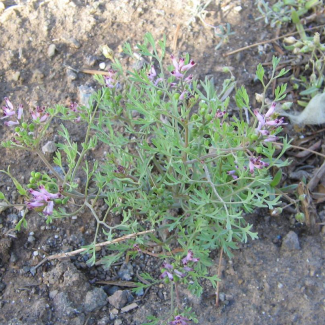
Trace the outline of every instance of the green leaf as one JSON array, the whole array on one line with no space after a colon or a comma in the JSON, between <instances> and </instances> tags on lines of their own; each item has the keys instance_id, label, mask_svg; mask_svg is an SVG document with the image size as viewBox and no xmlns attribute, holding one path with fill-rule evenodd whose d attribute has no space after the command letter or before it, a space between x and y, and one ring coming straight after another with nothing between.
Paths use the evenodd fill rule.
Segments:
<instances>
[{"instance_id":1,"label":"green leaf","mask_svg":"<svg viewBox=\"0 0 325 325\"><path fill-rule=\"evenodd\" d=\"M275 187L280 183L282 176L282 169L279 169L277 173L275 175L271 183L270 182L270 186L274 188Z\"/></svg>"},{"instance_id":2,"label":"green leaf","mask_svg":"<svg viewBox=\"0 0 325 325\"><path fill-rule=\"evenodd\" d=\"M5 195L3 194L4 193L0 191L0 200L5 199Z\"/></svg>"},{"instance_id":3,"label":"green leaf","mask_svg":"<svg viewBox=\"0 0 325 325\"><path fill-rule=\"evenodd\" d=\"M244 86L240 86L242 87L238 89L235 96L236 103L239 108L244 108L244 107L248 108L249 106L249 97L247 92Z\"/></svg>"},{"instance_id":4,"label":"green leaf","mask_svg":"<svg viewBox=\"0 0 325 325\"><path fill-rule=\"evenodd\" d=\"M279 63L281 59L276 57L277 56L273 56L272 59L273 72L274 71L275 71L277 66L278 66Z\"/></svg>"},{"instance_id":5,"label":"green leaf","mask_svg":"<svg viewBox=\"0 0 325 325\"><path fill-rule=\"evenodd\" d=\"M263 80L265 72L265 71L261 63L259 63L257 67L256 75L259 80L260 80L263 85L264 85L264 81Z\"/></svg>"},{"instance_id":6,"label":"green leaf","mask_svg":"<svg viewBox=\"0 0 325 325\"><path fill-rule=\"evenodd\" d=\"M287 84L286 83L279 86L275 89L275 101L278 101L284 99L286 96L285 92L287 87Z\"/></svg>"},{"instance_id":7,"label":"green leaf","mask_svg":"<svg viewBox=\"0 0 325 325\"><path fill-rule=\"evenodd\" d=\"M305 90L300 92L299 94L303 96L305 95L309 95L314 93L315 92L319 91L319 88L318 88L314 86L312 87L311 87Z\"/></svg>"}]
</instances>

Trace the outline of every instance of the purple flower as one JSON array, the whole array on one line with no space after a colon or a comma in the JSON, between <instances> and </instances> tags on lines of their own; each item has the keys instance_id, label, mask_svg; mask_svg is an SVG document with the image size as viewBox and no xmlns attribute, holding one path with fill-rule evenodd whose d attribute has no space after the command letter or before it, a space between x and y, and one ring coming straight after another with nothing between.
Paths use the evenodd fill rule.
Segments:
<instances>
[{"instance_id":1,"label":"purple flower","mask_svg":"<svg viewBox=\"0 0 325 325\"><path fill-rule=\"evenodd\" d=\"M226 111L222 111L219 109L218 109L215 115L216 118L222 118L226 113Z\"/></svg>"},{"instance_id":2,"label":"purple flower","mask_svg":"<svg viewBox=\"0 0 325 325\"><path fill-rule=\"evenodd\" d=\"M46 215L51 215L53 212L54 203L53 200L56 199L60 198L63 196L59 192L55 194L49 192L43 187L45 186L39 186L39 191L31 189L29 191L32 195L33 197L34 198L27 202L27 208L32 209L40 207L44 207L43 212Z\"/></svg>"},{"instance_id":3,"label":"purple flower","mask_svg":"<svg viewBox=\"0 0 325 325\"><path fill-rule=\"evenodd\" d=\"M227 174L231 176L234 180L238 179L238 176L235 175L236 171L237 170L230 170L232 171L228 171Z\"/></svg>"},{"instance_id":4,"label":"purple flower","mask_svg":"<svg viewBox=\"0 0 325 325\"><path fill-rule=\"evenodd\" d=\"M43 107L37 106L36 109L31 112L32 119L35 121L43 122L46 121L49 116L50 116L49 113L45 113L45 107Z\"/></svg>"},{"instance_id":5,"label":"purple flower","mask_svg":"<svg viewBox=\"0 0 325 325\"><path fill-rule=\"evenodd\" d=\"M117 72L111 69L107 72L109 73L105 76L104 77L106 86L109 88L114 88L116 86L117 82Z\"/></svg>"},{"instance_id":6,"label":"purple flower","mask_svg":"<svg viewBox=\"0 0 325 325\"><path fill-rule=\"evenodd\" d=\"M4 116L0 119L5 119L10 117L16 115L16 112L12 104L8 98L6 96L4 99L6 103L6 105L2 107ZM19 125L20 124L19 120L21 120L23 113L23 106L21 105L18 106L17 115L17 120L15 121L7 121L4 123L5 125L10 127L15 125Z\"/></svg>"},{"instance_id":7,"label":"purple flower","mask_svg":"<svg viewBox=\"0 0 325 325\"><path fill-rule=\"evenodd\" d=\"M175 69L170 73L178 79L179 79L183 78L184 74L181 72L185 72L187 71L191 68L196 65L195 61L191 60L187 65L184 65L185 61L185 59L184 58L180 58L177 62L177 60L172 54L171 56L172 62ZM192 78L189 76L186 81L186 82L190 82Z\"/></svg>"},{"instance_id":8,"label":"purple flower","mask_svg":"<svg viewBox=\"0 0 325 325\"><path fill-rule=\"evenodd\" d=\"M255 108L254 113L258 120L259 121L258 126L256 129L256 133L260 133L264 136L268 136L270 133L268 129L271 127L278 127L282 125L286 125L288 123L284 123L284 117L280 118L272 119L272 116L275 112L276 103L274 101L271 106L264 116L260 114L258 110L256 109Z\"/></svg>"},{"instance_id":9,"label":"purple flower","mask_svg":"<svg viewBox=\"0 0 325 325\"><path fill-rule=\"evenodd\" d=\"M255 167L257 169L261 169L269 166L269 164L262 161L260 156L258 157L251 157L249 163L249 168L251 173L252 173L253 175Z\"/></svg>"},{"instance_id":10,"label":"purple flower","mask_svg":"<svg viewBox=\"0 0 325 325\"><path fill-rule=\"evenodd\" d=\"M186 323L190 320L180 315L176 315L178 316L175 316L174 321L172 321L171 320L170 325L188 325L188 323Z\"/></svg>"},{"instance_id":11,"label":"purple flower","mask_svg":"<svg viewBox=\"0 0 325 325\"><path fill-rule=\"evenodd\" d=\"M7 121L4 123L5 125L10 127L15 125L19 125L19 122L17 121Z\"/></svg>"},{"instance_id":12,"label":"purple flower","mask_svg":"<svg viewBox=\"0 0 325 325\"><path fill-rule=\"evenodd\" d=\"M186 257L182 259L182 261L183 265L187 265L189 261L196 262L200 261L199 260L199 258L194 258L193 251L191 250L189 250Z\"/></svg>"}]
</instances>

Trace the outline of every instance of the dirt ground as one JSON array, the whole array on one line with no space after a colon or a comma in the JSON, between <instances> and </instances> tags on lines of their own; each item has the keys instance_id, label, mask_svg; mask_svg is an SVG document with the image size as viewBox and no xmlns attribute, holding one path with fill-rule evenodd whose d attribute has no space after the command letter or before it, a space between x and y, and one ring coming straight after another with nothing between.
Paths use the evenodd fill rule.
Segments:
<instances>
[{"instance_id":1,"label":"dirt ground","mask_svg":"<svg viewBox=\"0 0 325 325\"><path fill-rule=\"evenodd\" d=\"M121 45L127 41L134 47L150 31L157 40L165 34L169 43L168 52L180 55L188 52L197 63L194 72L197 78L214 77L216 87L222 87L221 67L230 66L240 86L244 84L251 94L261 91L255 80L256 65L261 62L269 62L275 51L272 45L240 52L234 56L224 57L223 53L276 36L275 31L266 27L263 21L254 21L259 14L252 0L212 1L207 10L206 23L217 26L229 22L234 35L229 36L229 42L215 49L220 40L209 27L204 25L197 17L193 20L188 8L190 0L154 0L149 1L133 0L43 0L0 0L0 66L0 98L9 97L15 105L22 103L25 107L67 105L74 101L80 101L81 86L99 88L92 75L77 71L84 69L98 70L100 62L109 67L111 61L103 56L100 47L107 44L124 66L131 67L136 61L121 54ZM49 226L38 214L30 213L28 217L28 228L18 232L12 231L19 218L18 210L8 209L0 214L0 324L89 324L139 325L147 322L147 316L153 315L166 320L170 311L169 287L162 285L153 287L144 294L138 296L130 292L130 288L95 284L99 281L118 280L122 265L118 263L107 271L101 266L88 268L82 255L63 261L52 261L34 269L43 256L76 249L91 242L96 222L87 215L81 215L74 219L56 221ZM303 227L299 227L289 213L273 218L267 210L260 210L248 218L259 235L259 239L240 245L233 258L223 257L220 290L220 306L216 309L214 289L204 282L204 293L201 299L194 298L187 290L180 288L181 303L185 307L191 306L201 324L323 324L325 313L325 233L308 237ZM20 180L28 179L31 170L46 170L33 154L0 149L0 169L6 169L10 164L12 174ZM138 272L159 272L155 258L143 255L131 263L128 272L131 280L136 281ZM0 189L14 202L21 201L10 180L0 174ZM130 310L118 307L118 301L108 300L115 290L120 290ZM210 268L210 275L218 274L219 252L214 252L215 267ZM83 130L71 129L75 141L81 138ZM55 124L44 142L56 138ZM323 204L316 206L322 222L325 215ZM4 141L8 134L1 122L0 137ZM319 161L314 158L301 163L318 165ZM101 255L108 253L103 249Z\"/></svg>"}]
</instances>

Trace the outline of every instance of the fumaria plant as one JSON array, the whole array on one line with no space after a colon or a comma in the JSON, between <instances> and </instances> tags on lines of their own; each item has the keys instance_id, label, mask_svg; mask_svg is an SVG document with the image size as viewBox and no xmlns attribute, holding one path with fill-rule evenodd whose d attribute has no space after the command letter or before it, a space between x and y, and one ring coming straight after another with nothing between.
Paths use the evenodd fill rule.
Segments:
<instances>
[{"instance_id":1,"label":"fumaria plant","mask_svg":"<svg viewBox=\"0 0 325 325\"><path fill-rule=\"evenodd\" d=\"M179 58L175 55L166 55L166 39L156 42L148 32L143 45L138 45L139 54L149 63L140 71L125 71L117 59L105 77L96 75L96 79L103 87L92 96L88 106L80 106L73 102L70 107L38 108L28 114L20 105L17 111L7 97L5 101L3 121L13 132L12 138L2 143L5 148L26 150L36 153L48 168L48 172L33 171L28 184L20 184L11 174L9 169L3 172L12 177L20 195L25 197L23 214L16 228L26 225L27 211L34 209L45 217L47 222L76 214L89 209L97 222L95 239L85 248L90 257L89 263L94 264L96 257L95 245L99 231L103 230L108 240L148 229L156 229L154 233L110 246L112 253L101 260L107 267L120 258L127 252L131 258L146 251L153 242L162 247L162 253L157 257L162 260L161 275L156 279L147 273L142 276L151 281L150 285L162 281L169 282L173 291L180 284L185 284L196 295L202 295L201 279L208 279L215 288L218 280L216 275L208 276L207 267L213 265L209 255L212 250L221 249L230 256L237 243L257 238L243 217L258 207L273 208L279 203L280 196L276 194L275 187L280 181L279 172L272 178L272 173L289 163L280 159L289 146L286 140L278 136L284 121L275 114L275 103L285 97L285 84L276 88L274 102L270 107L266 103L266 91L275 79L287 73L284 69L275 74L279 59L273 57L273 69L270 80L266 81L264 69L260 64L257 69L257 76L263 86L261 107L254 110L250 107L249 98L244 87L238 89L234 97L239 113L229 114L230 94L235 84L232 74L217 91L211 80L196 80L190 73L197 64L188 56ZM40 148L49 126L55 117L63 120L59 134L63 141L58 143L53 162L48 161ZM77 123L86 128L85 137L82 143L75 143L70 139L69 122ZM189 310L183 311L172 306L171 324L185 324L190 319L194 319ZM86 159L88 152L97 148L105 143L108 149L104 160L92 162ZM122 215L121 224L112 226L107 221L109 214ZM103 216L96 208L100 199L104 200L108 208ZM129 43L123 48L127 55L134 56ZM2 205L13 206L1 192ZM82 172L85 179L82 186L75 180ZM138 290L149 285L139 284ZM283 142L280 147L275 142Z\"/></svg>"}]
</instances>

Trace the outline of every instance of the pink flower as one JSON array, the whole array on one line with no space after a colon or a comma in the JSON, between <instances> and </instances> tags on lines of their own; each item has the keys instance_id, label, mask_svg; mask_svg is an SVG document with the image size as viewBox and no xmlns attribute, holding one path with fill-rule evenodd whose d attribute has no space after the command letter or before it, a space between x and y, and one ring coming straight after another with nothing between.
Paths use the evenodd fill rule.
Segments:
<instances>
[{"instance_id":1,"label":"pink flower","mask_svg":"<svg viewBox=\"0 0 325 325\"><path fill-rule=\"evenodd\" d=\"M49 113L45 113L45 107L43 107L37 106L35 110L31 111L31 115L33 120L36 121L42 122L46 121L49 116L50 116Z\"/></svg>"},{"instance_id":2,"label":"pink flower","mask_svg":"<svg viewBox=\"0 0 325 325\"><path fill-rule=\"evenodd\" d=\"M8 98L6 96L4 99L7 105L2 107L4 116L0 119L5 119L12 116L16 115L16 112L12 104ZM7 121L4 123L5 125L10 127L11 126L18 125L20 124L18 120L21 120L23 113L23 106L21 105L19 105L17 112L17 120L15 121Z\"/></svg>"},{"instance_id":3,"label":"pink flower","mask_svg":"<svg viewBox=\"0 0 325 325\"><path fill-rule=\"evenodd\" d=\"M238 179L238 176L235 175L236 171L237 170L230 170L232 171L228 171L227 174L231 176L234 180Z\"/></svg>"},{"instance_id":4,"label":"pink flower","mask_svg":"<svg viewBox=\"0 0 325 325\"><path fill-rule=\"evenodd\" d=\"M109 88L114 88L116 86L117 82L117 72L111 69L107 72L109 73L105 76L104 77L106 86Z\"/></svg>"},{"instance_id":5,"label":"pink flower","mask_svg":"<svg viewBox=\"0 0 325 325\"><path fill-rule=\"evenodd\" d=\"M185 59L184 58L180 58L177 62L177 59L173 56L175 55L171 55L172 62L175 69L170 73L178 79L179 79L183 78L184 74L181 73L184 72L185 72L196 65L195 61L191 60L188 64L184 65L185 61ZM190 82L192 78L188 77L189 79L186 80L186 82Z\"/></svg>"},{"instance_id":6,"label":"pink flower","mask_svg":"<svg viewBox=\"0 0 325 325\"><path fill-rule=\"evenodd\" d=\"M260 156L258 157L251 157L249 163L249 168L251 173L252 173L253 175L255 167L257 169L261 169L269 166L269 164L262 161Z\"/></svg>"},{"instance_id":7,"label":"pink flower","mask_svg":"<svg viewBox=\"0 0 325 325\"><path fill-rule=\"evenodd\" d=\"M58 192L58 193L54 194L47 191L44 187L45 186L40 186L38 191L31 189L29 191L32 195L33 197L34 198L27 202L27 207L30 209L41 207L44 207L43 212L46 215L51 215L53 212L54 204L53 199L57 199L62 197L62 194Z\"/></svg>"},{"instance_id":8,"label":"pink flower","mask_svg":"<svg viewBox=\"0 0 325 325\"><path fill-rule=\"evenodd\" d=\"M7 121L4 123L5 125L10 127L15 125L19 125L19 122L17 121Z\"/></svg>"},{"instance_id":9,"label":"pink flower","mask_svg":"<svg viewBox=\"0 0 325 325\"><path fill-rule=\"evenodd\" d=\"M183 265L187 265L189 261L196 262L200 261L199 260L199 258L194 258L194 255L192 250L188 250L187 256L184 258L182 260Z\"/></svg>"},{"instance_id":10,"label":"pink flower","mask_svg":"<svg viewBox=\"0 0 325 325\"><path fill-rule=\"evenodd\" d=\"M151 79L152 83L157 74L156 73L154 66L153 65L150 69L150 72L149 70L148 77L150 81Z\"/></svg>"},{"instance_id":11,"label":"pink flower","mask_svg":"<svg viewBox=\"0 0 325 325\"><path fill-rule=\"evenodd\" d=\"M188 323L186 323L190 320L180 315L178 315L174 317L174 321L172 321L171 320L170 325L188 325Z\"/></svg>"}]
</instances>

